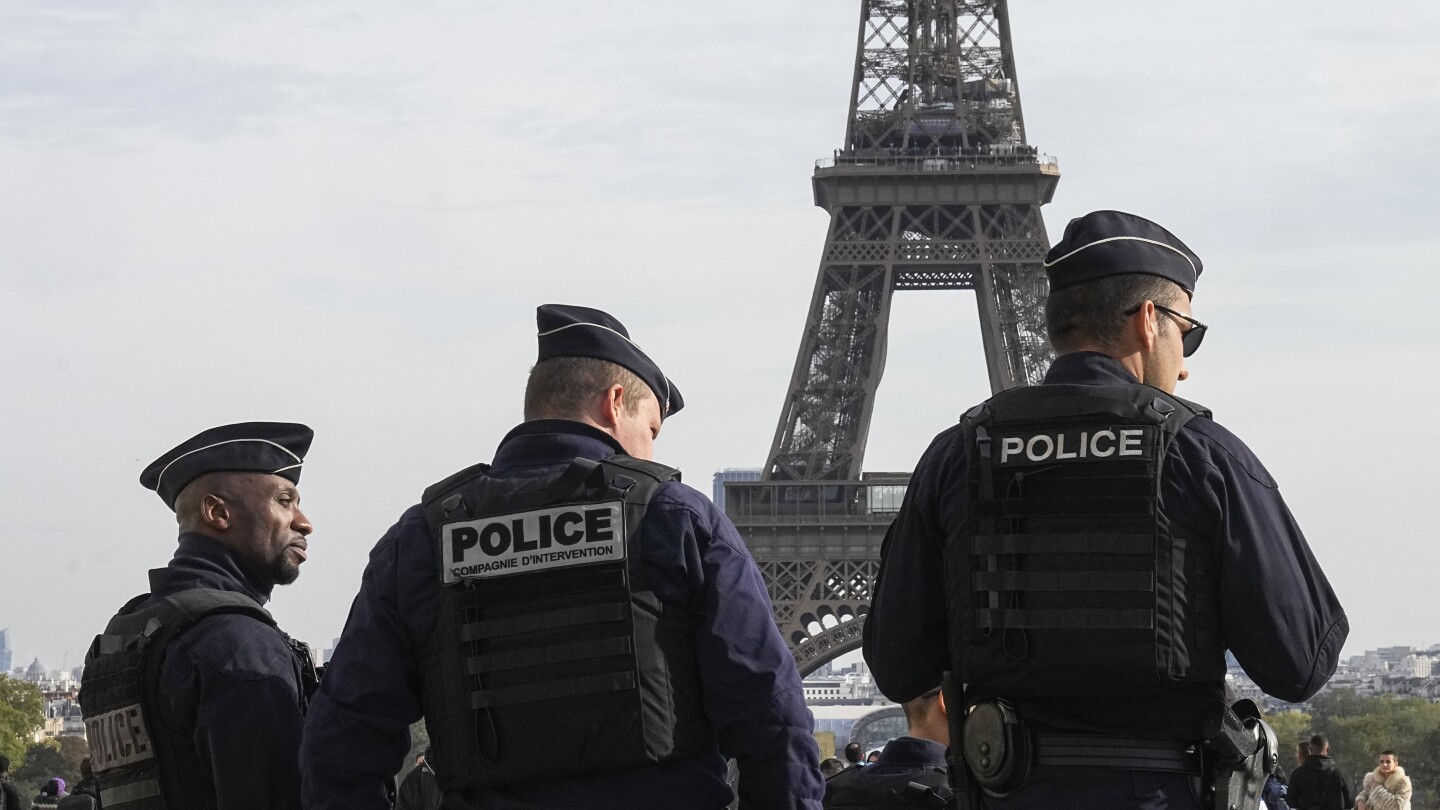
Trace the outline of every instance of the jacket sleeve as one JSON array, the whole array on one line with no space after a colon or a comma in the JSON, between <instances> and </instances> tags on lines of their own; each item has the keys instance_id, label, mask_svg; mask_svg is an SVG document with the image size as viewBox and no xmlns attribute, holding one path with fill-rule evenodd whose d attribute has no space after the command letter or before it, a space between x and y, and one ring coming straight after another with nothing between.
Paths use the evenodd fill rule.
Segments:
<instances>
[{"instance_id":1,"label":"jacket sleeve","mask_svg":"<svg viewBox=\"0 0 1440 810\"><path fill-rule=\"evenodd\" d=\"M194 704L193 714L180 710L179 715L195 717L190 731L196 751L213 784L220 810L255 808L300 810L299 751L303 723L302 702L294 657L287 644L274 628L251 617L223 614L204 619L185 637L189 640L167 657L162 674L162 688L181 702Z\"/></svg>"},{"instance_id":2,"label":"jacket sleeve","mask_svg":"<svg viewBox=\"0 0 1440 810\"><path fill-rule=\"evenodd\" d=\"M759 571L732 524L712 506L703 511L679 504L664 507L653 505L646 520L645 535L655 542L684 543L696 621L696 651L705 710L715 729L721 753L738 761L740 806L744 810L796 808L820 810L824 791L818 768L818 749L812 735L813 721L803 701L803 691L794 659L774 623L770 600Z\"/></svg>"},{"instance_id":3,"label":"jacket sleeve","mask_svg":"<svg viewBox=\"0 0 1440 810\"><path fill-rule=\"evenodd\" d=\"M1240 440L1209 420L1197 420L1203 469L1197 471L1211 500L1220 543L1220 612L1227 645L1246 672L1266 693L1290 702L1302 702L1317 693L1334 673L1349 627L1345 612L1275 483L1261 463ZM1166 504L1187 498L1186 492L1166 498Z\"/></svg>"},{"instance_id":4,"label":"jacket sleeve","mask_svg":"<svg viewBox=\"0 0 1440 810\"><path fill-rule=\"evenodd\" d=\"M941 492L948 481L966 480L962 466L957 477L954 466L965 462L948 449L955 433L938 436L916 466L899 512L886 533L881 552L881 559L864 630L864 656L879 689L891 701L906 702L939 684L944 671L950 669L949 632L944 579L943 543L946 536L938 506Z\"/></svg>"},{"instance_id":5,"label":"jacket sleeve","mask_svg":"<svg viewBox=\"0 0 1440 810\"><path fill-rule=\"evenodd\" d=\"M300 760L303 775L303 793L306 809L389 810L384 784L409 752L409 726L421 717L417 670L417 641L426 622L433 628L434 604L425 605L416 595L426 593L422 564L406 559L430 541L418 509L412 509L381 539L372 552L341 637L307 716Z\"/></svg>"}]
</instances>

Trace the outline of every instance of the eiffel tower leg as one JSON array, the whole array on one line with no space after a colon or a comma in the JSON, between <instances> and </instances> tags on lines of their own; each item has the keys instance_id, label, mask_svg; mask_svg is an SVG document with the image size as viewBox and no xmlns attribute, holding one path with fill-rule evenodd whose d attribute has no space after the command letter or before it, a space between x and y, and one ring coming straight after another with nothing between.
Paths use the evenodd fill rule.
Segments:
<instances>
[{"instance_id":1,"label":"eiffel tower leg","mask_svg":"<svg viewBox=\"0 0 1440 810\"><path fill-rule=\"evenodd\" d=\"M1053 358L1044 325L1044 312L1048 286L1041 262L1048 242L1037 203L1031 206L1019 205L974 206L974 213L979 219L975 238L982 243L981 255L989 258L976 278L977 303L992 392L1039 383Z\"/></svg>"},{"instance_id":2,"label":"eiffel tower leg","mask_svg":"<svg viewBox=\"0 0 1440 810\"><path fill-rule=\"evenodd\" d=\"M893 243L896 218L889 207L855 207L834 211L806 324L779 426L771 450L767 473L771 480L844 480L858 477L875 396L883 371L893 282Z\"/></svg>"}]
</instances>

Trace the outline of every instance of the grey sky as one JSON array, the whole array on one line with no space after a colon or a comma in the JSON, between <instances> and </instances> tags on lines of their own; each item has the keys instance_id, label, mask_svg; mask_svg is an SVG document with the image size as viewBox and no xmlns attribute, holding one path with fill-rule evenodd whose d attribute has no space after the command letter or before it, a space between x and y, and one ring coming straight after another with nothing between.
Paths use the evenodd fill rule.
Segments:
<instances>
[{"instance_id":1,"label":"grey sky","mask_svg":"<svg viewBox=\"0 0 1440 810\"><path fill-rule=\"evenodd\" d=\"M302 578L271 603L283 627L321 647L339 633L371 545L428 484L488 455L518 418L523 377L534 357L533 307L548 300L589 304L615 312L685 391L688 409L665 427L658 454L705 492L715 469L763 463L793 362L828 220L810 199L811 162L841 145L859 3L493 3L212 3L10 1L0 12L0 354L8 381L0 402L0 618L18 658L77 666L91 637L174 548L173 516L135 480L147 461L197 431L229 420L304 420L318 431L301 490L317 530ZM1102 206L1134 211L1170 227L1206 260L1194 312L1213 329L1179 393L1205 403L1254 448L1276 477L1352 617L1351 653L1379 645L1436 642L1432 503L1440 441L1426 407L1436 398L1436 193L1440 156L1440 3L1400 0L1368 12L1338 0L1292 3L1013 0L1012 18L1029 142L1059 159L1063 178L1045 217L1053 240L1069 218ZM909 469L931 437L987 391L972 296L961 293L898 296L866 468Z\"/></svg>"}]
</instances>

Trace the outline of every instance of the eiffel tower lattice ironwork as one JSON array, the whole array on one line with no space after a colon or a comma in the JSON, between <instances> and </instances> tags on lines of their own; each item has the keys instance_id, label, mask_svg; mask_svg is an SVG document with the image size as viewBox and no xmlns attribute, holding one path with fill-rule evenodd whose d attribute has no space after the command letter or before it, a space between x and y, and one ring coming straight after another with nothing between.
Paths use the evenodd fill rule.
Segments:
<instances>
[{"instance_id":1,"label":"eiffel tower lattice ironwork","mask_svg":"<svg viewBox=\"0 0 1440 810\"><path fill-rule=\"evenodd\" d=\"M1049 244L1039 210L1052 196L1060 175L1055 161L1038 153L1026 140L1005 0L863 0L845 146L830 159L818 160L813 179L815 202L832 215L797 361L761 481L725 483L726 507L759 564L771 596L776 624L790 643L802 674L859 645L883 538L903 495L909 473L862 473L861 468L876 392L883 371L891 297L896 290L975 290L992 391L1039 382L1053 355L1042 326L1047 287L1041 266Z\"/></svg>"}]
</instances>

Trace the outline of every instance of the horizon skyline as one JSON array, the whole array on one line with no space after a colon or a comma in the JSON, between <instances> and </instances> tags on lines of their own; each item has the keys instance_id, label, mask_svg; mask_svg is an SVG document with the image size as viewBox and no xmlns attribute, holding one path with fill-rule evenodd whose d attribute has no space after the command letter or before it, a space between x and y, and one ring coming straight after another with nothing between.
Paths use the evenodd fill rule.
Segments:
<instances>
[{"instance_id":1,"label":"horizon skyline","mask_svg":"<svg viewBox=\"0 0 1440 810\"><path fill-rule=\"evenodd\" d=\"M285 632L310 640L338 637L375 542L429 484L485 459L522 416L521 391L535 353L535 305L555 301L598 307L618 317L686 395L686 410L666 423L656 454L705 492L712 470L764 465L796 359L829 217L813 203L814 162L842 146L855 65L858 4L782 4L745 0L703 6L612 3L422 5L394 2L152 4L135 0L13 0L0 13L0 347L11 386L0 400L1 492L0 620L27 654L68 666L175 548L175 516L135 481L146 462L204 428L248 420L303 422L317 431L301 489L315 529L302 577L267 605ZM1028 145L1057 158L1062 177L1042 220L1053 242L1070 219L1099 208L1135 212L1166 227L1205 260L1192 314L1211 326L1177 394L1205 405L1255 452L1280 488L1351 622L1343 657L1393 635L1434 640L1431 495L1440 436L1394 408L1440 398L1440 356L1422 303L1440 294L1436 190L1440 188L1440 2L1400 0L1371 16L1337 0L1317 0L1301 9L1224 0L1202 4L1017 0L1009 15ZM932 438L990 393L973 293L896 294L863 470L911 470Z\"/></svg>"}]
</instances>

